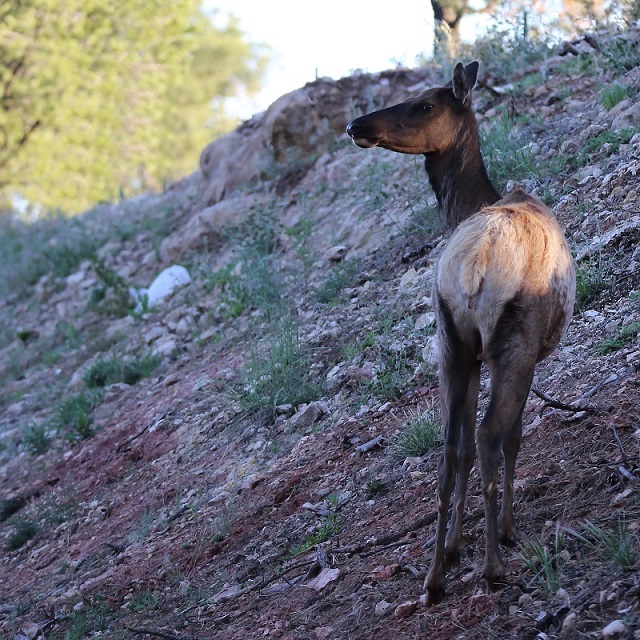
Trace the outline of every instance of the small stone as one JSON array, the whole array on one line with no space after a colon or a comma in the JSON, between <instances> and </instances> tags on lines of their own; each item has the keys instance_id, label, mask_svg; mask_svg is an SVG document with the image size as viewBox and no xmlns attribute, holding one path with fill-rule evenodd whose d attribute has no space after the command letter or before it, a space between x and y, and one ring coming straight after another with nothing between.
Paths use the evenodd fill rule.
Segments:
<instances>
[{"instance_id":1,"label":"small stone","mask_svg":"<svg viewBox=\"0 0 640 640\"><path fill-rule=\"evenodd\" d=\"M621 636L625 633L626 629L626 625L623 621L618 619L611 622L606 627L602 629L602 637L606 639L610 639L612 640Z\"/></svg>"},{"instance_id":2,"label":"small stone","mask_svg":"<svg viewBox=\"0 0 640 640\"><path fill-rule=\"evenodd\" d=\"M338 262L342 260L346 254L348 250L346 246L342 245L337 245L329 249L326 254L326 259L331 262Z\"/></svg>"},{"instance_id":3,"label":"small stone","mask_svg":"<svg viewBox=\"0 0 640 640\"><path fill-rule=\"evenodd\" d=\"M413 281L419 276L415 268L411 267L404 273L400 280L400 287L404 287Z\"/></svg>"},{"instance_id":4,"label":"small stone","mask_svg":"<svg viewBox=\"0 0 640 640\"><path fill-rule=\"evenodd\" d=\"M415 330L419 331L435 325L436 318L435 317L435 313L431 312L426 312L418 317L415 323Z\"/></svg>"},{"instance_id":5,"label":"small stone","mask_svg":"<svg viewBox=\"0 0 640 640\"><path fill-rule=\"evenodd\" d=\"M416 601L405 601L396 607L394 611L394 617L397 619L402 619L410 616L414 613L417 608L418 602Z\"/></svg>"},{"instance_id":6,"label":"small stone","mask_svg":"<svg viewBox=\"0 0 640 640\"><path fill-rule=\"evenodd\" d=\"M375 615L381 617L387 614L392 605L388 601L382 600L376 604L374 609Z\"/></svg>"},{"instance_id":7,"label":"small stone","mask_svg":"<svg viewBox=\"0 0 640 640\"><path fill-rule=\"evenodd\" d=\"M569 633L574 626L577 619L577 612L570 612L565 618L562 624L562 633L565 634Z\"/></svg>"},{"instance_id":8,"label":"small stone","mask_svg":"<svg viewBox=\"0 0 640 640\"><path fill-rule=\"evenodd\" d=\"M319 574L306 585L309 588L320 591L326 587L330 583L339 577L340 571L338 568L331 568L325 567Z\"/></svg>"}]
</instances>

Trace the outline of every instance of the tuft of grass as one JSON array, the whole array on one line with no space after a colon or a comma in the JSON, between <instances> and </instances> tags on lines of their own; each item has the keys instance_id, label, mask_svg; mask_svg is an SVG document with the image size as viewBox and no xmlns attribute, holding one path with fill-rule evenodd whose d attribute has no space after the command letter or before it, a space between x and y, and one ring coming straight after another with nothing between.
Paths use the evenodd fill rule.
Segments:
<instances>
[{"instance_id":1,"label":"tuft of grass","mask_svg":"<svg viewBox=\"0 0 640 640\"><path fill-rule=\"evenodd\" d=\"M564 544L564 531L559 525L556 529L552 550L537 540L527 540L521 547L520 557L524 564L534 575L540 586L547 595L554 595L562 585L562 566L564 561L562 555Z\"/></svg>"},{"instance_id":2,"label":"tuft of grass","mask_svg":"<svg viewBox=\"0 0 640 640\"><path fill-rule=\"evenodd\" d=\"M115 357L107 358L98 360L89 368L84 377L84 381L88 388L95 388L104 387L118 382L122 382L131 385L150 375L155 368L159 365L162 359L158 354L144 354L126 362Z\"/></svg>"},{"instance_id":3,"label":"tuft of grass","mask_svg":"<svg viewBox=\"0 0 640 640\"><path fill-rule=\"evenodd\" d=\"M151 610L157 606L158 598L151 590L145 590L135 594L128 604L128 608L132 611L137 612L141 612Z\"/></svg>"},{"instance_id":4,"label":"tuft of grass","mask_svg":"<svg viewBox=\"0 0 640 640\"><path fill-rule=\"evenodd\" d=\"M503 190L509 180L519 181L528 178L542 179L553 167L548 164L541 163L538 157L533 152L528 140L523 137L508 114L504 113L502 115L492 119L490 124L486 124L480 128L481 148L490 178L499 190Z\"/></svg>"},{"instance_id":5,"label":"tuft of grass","mask_svg":"<svg viewBox=\"0 0 640 640\"><path fill-rule=\"evenodd\" d=\"M601 254L597 254L578 264L576 270L576 295L575 306L578 311L586 309L588 305L595 301L600 295L610 287L613 264L611 258L604 258Z\"/></svg>"},{"instance_id":6,"label":"tuft of grass","mask_svg":"<svg viewBox=\"0 0 640 640\"><path fill-rule=\"evenodd\" d=\"M300 544L291 548L290 554L293 556L303 553L315 546L321 544L340 531L340 520L338 514L333 513L329 513L325 521L316 532L306 537L304 541Z\"/></svg>"},{"instance_id":7,"label":"tuft of grass","mask_svg":"<svg viewBox=\"0 0 640 640\"><path fill-rule=\"evenodd\" d=\"M39 532L39 527L37 523L31 520L24 518L17 518L11 523L14 530L9 536L6 545L7 550L16 550L21 547L36 536Z\"/></svg>"},{"instance_id":8,"label":"tuft of grass","mask_svg":"<svg viewBox=\"0 0 640 640\"><path fill-rule=\"evenodd\" d=\"M611 39L602 47L601 52L604 62L603 66L619 75L622 75L640 66L640 51L637 45L632 38L628 38L623 35Z\"/></svg>"},{"instance_id":9,"label":"tuft of grass","mask_svg":"<svg viewBox=\"0 0 640 640\"><path fill-rule=\"evenodd\" d=\"M630 568L634 566L639 557L638 540L629 531L626 521L621 518L618 522L617 531L613 533L587 520L582 525L583 534L571 529L566 530L572 535L600 554L603 559L613 561L622 568Z\"/></svg>"},{"instance_id":10,"label":"tuft of grass","mask_svg":"<svg viewBox=\"0 0 640 640\"><path fill-rule=\"evenodd\" d=\"M570 165L575 169L582 167L591 161L594 155L598 154L603 148L607 156L616 152L621 144L627 144L637 131L633 129L626 128L614 131L608 129L602 132L597 136L591 138L582 146L581 151L569 160Z\"/></svg>"},{"instance_id":11,"label":"tuft of grass","mask_svg":"<svg viewBox=\"0 0 640 640\"><path fill-rule=\"evenodd\" d=\"M315 295L318 302L325 303L336 303L340 301L340 295L343 289L354 286L359 267L359 263L355 260L345 260L334 265L328 277L315 289Z\"/></svg>"},{"instance_id":12,"label":"tuft of grass","mask_svg":"<svg viewBox=\"0 0 640 640\"><path fill-rule=\"evenodd\" d=\"M628 325L619 328L615 335L606 339L599 344L596 349L596 353L601 356L609 354L621 349L631 343L640 332L640 322L633 322Z\"/></svg>"},{"instance_id":13,"label":"tuft of grass","mask_svg":"<svg viewBox=\"0 0 640 640\"><path fill-rule=\"evenodd\" d=\"M385 490L385 484L380 480L375 478L368 481L367 482L364 489L367 498L372 498L377 495L381 493Z\"/></svg>"},{"instance_id":14,"label":"tuft of grass","mask_svg":"<svg viewBox=\"0 0 640 640\"><path fill-rule=\"evenodd\" d=\"M243 376L243 389L235 394L245 413L261 415L271 423L275 418L275 407L279 404L290 404L294 406L319 398L321 390L320 385L312 379L310 353L300 339L298 328L289 317L285 316L274 323L262 349L254 348L244 367Z\"/></svg>"},{"instance_id":15,"label":"tuft of grass","mask_svg":"<svg viewBox=\"0 0 640 640\"><path fill-rule=\"evenodd\" d=\"M402 394L406 387L409 380L413 374L413 368L409 359L409 350L405 347L395 350L381 346L381 352L378 362L375 367L375 377L367 383L367 389L377 397L381 399L386 400L398 397Z\"/></svg>"},{"instance_id":16,"label":"tuft of grass","mask_svg":"<svg viewBox=\"0 0 640 640\"><path fill-rule=\"evenodd\" d=\"M599 100L605 109L610 110L622 101L627 97L627 90L626 86L616 83L601 90L599 94Z\"/></svg>"},{"instance_id":17,"label":"tuft of grass","mask_svg":"<svg viewBox=\"0 0 640 640\"><path fill-rule=\"evenodd\" d=\"M440 422L439 413L433 405L424 411L410 411L407 415L400 432L392 444L392 451L395 457L403 460L408 457L420 457L435 447L440 435Z\"/></svg>"},{"instance_id":18,"label":"tuft of grass","mask_svg":"<svg viewBox=\"0 0 640 640\"><path fill-rule=\"evenodd\" d=\"M48 429L45 425L33 423L29 423L22 428L22 441L26 449L34 455L40 455L46 452L49 448L51 444L51 440Z\"/></svg>"},{"instance_id":19,"label":"tuft of grass","mask_svg":"<svg viewBox=\"0 0 640 640\"><path fill-rule=\"evenodd\" d=\"M76 439L85 439L93 435L93 418L91 413L97 401L97 395L86 392L81 392L67 398L58 405L54 422L56 427L67 433L69 438Z\"/></svg>"}]
</instances>

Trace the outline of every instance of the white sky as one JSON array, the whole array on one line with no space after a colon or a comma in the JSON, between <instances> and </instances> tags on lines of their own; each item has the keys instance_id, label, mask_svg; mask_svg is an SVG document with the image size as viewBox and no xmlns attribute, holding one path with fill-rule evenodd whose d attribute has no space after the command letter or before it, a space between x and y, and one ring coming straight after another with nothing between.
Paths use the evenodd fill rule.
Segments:
<instances>
[{"instance_id":1,"label":"white sky","mask_svg":"<svg viewBox=\"0 0 640 640\"><path fill-rule=\"evenodd\" d=\"M429 0L391 0L383 3L370 0L320 0L313 2L302 0L203 0L203 6L208 14L214 7L239 18L240 27L250 42L268 44L271 48L271 64L260 95L249 103L239 103L238 114L243 120L265 109L282 95L298 88L318 77L328 76L337 79L349 75L355 70L375 72L393 68L400 64L415 67L416 57L431 51L433 36L431 6Z\"/></svg>"}]
</instances>

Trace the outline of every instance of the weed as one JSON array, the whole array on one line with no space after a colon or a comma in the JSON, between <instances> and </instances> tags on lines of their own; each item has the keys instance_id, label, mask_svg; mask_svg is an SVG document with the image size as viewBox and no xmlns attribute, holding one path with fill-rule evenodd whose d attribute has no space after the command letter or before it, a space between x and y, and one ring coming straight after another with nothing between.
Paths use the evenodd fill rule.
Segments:
<instances>
[{"instance_id":1,"label":"weed","mask_svg":"<svg viewBox=\"0 0 640 640\"><path fill-rule=\"evenodd\" d=\"M64 640L79 640L89 633L95 631L102 631L107 627L109 610L102 597L97 597L91 600L87 599L83 600L84 607L78 611L73 611L69 619L70 622L65 631Z\"/></svg>"},{"instance_id":2,"label":"weed","mask_svg":"<svg viewBox=\"0 0 640 640\"><path fill-rule=\"evenodd\" d=\"M507 114L503 114L492 119L491 124L480 127L481 146L488 173L493 183L497 186L498 190L503 190L506 184L510 180L518 181L526 178L535 178L540 179L551 169L549 164L541 163L529 144L519 133L512 120Z\"/></svg>"},{"instance_id":3,"label":"weed","mask_svg":"<svg viewBox=\"0 0 640 640\"><path fill-rule=\"evenodd\" d=\"M151 531L153 525L158 518L156 512L151 509L146 509L139 518L138 524L137 528L132 531L128 537L135 542L141 541L148 536Z\"/></svg>"},{"instance_id":4,"label":"weed","mask_svg":"<svg viewBox=\"0 0 640 640\"><path fill-rule=\"evenodd\" d=\"M605 68L609 69L620 75L622 75L640 66L640 52L636 43L631 39L626 38L623 34L609 40L601 50Z\"/></svg>"},{"instance_id":5,"label":"weed","mask_svg":"<svg viewBox=\"0 0 640 640\"><path fill-rule=\"evenodd\" d=\"M145 590L135 594L128 604L128 608L132 611L137 612L141 612L151 610L155 608L159 598L150 590Z\"/></svg>"},{"instance_id":6,"label":"weed","mask_svg":"<svg viewBox=\"0 0 640 640\"><path fill-rule=\"evenodd\" d=\"M359 262L355 260L345 260L336 264L332 269L329 275L319 286L315 288L315 295L318 302L325 303L334 303L338 301L341 292L345 288L354 286L359 267Z\"/></svg>"},{"instance_id":7,"label":"weed","mask_svg":"<svg viewBox=\"0 0 640 640\"><path fill-rule=\"evenodd\" d=\"M576 310L583 310L609 288L613 266L611 258L604 258L601 254L597 254L578 264L576 270L576 298L575 300Z\"/></svg>"},{"instance_id":8,"label":"weed","mask_svg":"<svg viewBox=\"0 0 640 640\"><path fill-rule=\"evenodd\" d=\"M37 523L31 520L24 518L16 518L11 524L14 530L9 536L6 544L6 548L11 551L20 548L39 533L39 527Z\"/></svg>"},{"instance_id":9,"label":"weed","mask_svg":"<svg viewBox=\"0 0 640 640\"><path fill-rule=\"evenodd\" d=\"M89 437L93 434L92 424L93 420L91 413L97 402L98 398L94 393L82 392L75 395L70 396L58 405L54 422L56 427L66 431L70 438L76 438L85 439Z\"/></svg>"},{"instance_id":10,"label":"weed","mask_svg":"<svg viewBox=\"0 0 640 640\"><path fill-rule=\"evenodd\" d=\"M627 97L627 88L623 85L616 83L601 90L599 94L599 100L605 109L610 110Z\"/></svg>"},{"instance_id":11,"label":"weed","mask_svg":"<svg viewBox=\"0 0 640 640\"><path fill-rule=\"evenodd\" d=\"M289 317L285 317L274 323L262 348L253 347L249 360L245 364L243 375L243 390L236 394L244 410L248 413L259 413L271 422L275 419L275 407L279 404L290 404L294 406L317 398L320 394L320 387L310 376L310 355L300 339L298 328Z\"/></svg>"},{"instance_id":12,"label":"weed","mask_svg":"<svg viewBox=\"0 0 640 640\"><path fill-rule=\"evenodd\" d=\"M372 498L377 495L384 491L385 487L384 483L378 479L370 479L366 484L364 490L365 494L368 498Z\"/></svg>"},{"instance_id":13,"label":"weed","mask_svg":"<svg viewBox=\"0 0 640 640\"><path fill-rule=\"evenodd\" d=\"M520 557L528 569L533 573L541 587L548 595L555 595L562 583L561 573L563 561L562 553L564 545L564 530L558 526L556 530L551 551L538 540L527 540L521 548Z\"/></svg>"},{"instance_id":14,"label":"weed","mask_svg":"<svg viewBox=\"0 0 640 640\"><path fill-rule=\"evenodd\" d=\"M580 152L569 161L571 166L575 169L577 169L592 161L594 156L603 150L608 156L616 152L621 144L627 144L636 133L635 129L625 129L614 131L608 129L600 133L599 135L589 139L582 147Z\"/></svg>"},{"instance_id":15,"label":"weed","mask_svg":"<svg viewBox=\"0 0 640 640\"><path fill-rule=\"evenodd\" d=\"M45 425L34 423L30 423L22 428L22 441L26 449L33 454L38 455L45 453L50 448L51 440L47 427Z\"/></svg>"},{"instance_id":16,"label":"weed","mask_svg":"<svg viewBox=\"0 0 640 640\"><path fill-rule=\"evenodd\" d=\"M131 297L129 287L124 279L110 268L106 266L102 260L95 260L93 264L93 268L98 279L98 283L92 292L88 307L109 316L120 317L124 316L131 312L135 305L133 298Z\"/></svg>"},{"instance_id":17,"label":"weed","mask_svg":"<svg viewBox=\"0 0 640 640\"><path fill-rule=\"evenodd\" d=\"M406 419L399 434L392 444L392 451L395 456L403 460L408 457L418 457L422 456L434 447L440 435L440 423L439 414L434 405L423 411L411 411L406 415Z\"/></svg>"},{"instance_id":18,"label":"weed","mask_svg":"<svg viewBox=\"0 0 640 640\"><path fill-rule=\"evenodd\" d=\"M367 383L368 389L377 397L384 400L395 398L401 395L406 387L408 381L413 373L413 369L408 358L408 349L404 346L394 349L387 346L381 346L381 351L379 360L374 369L375 377Z\"/></svg>"},{"instance_id":19,"label":"weed","mask_svg":"<svg viewBox=\"0 0 640 640\"><path fill-rule=\"evenodd\" d=\"M145 354L128 361L123 361L115 357L97 360L88 370L83 378L88 388L93 388L104 387L119 382L131 385L148 376L161 363L161 356L154 354Z\"/></svg>"},{"instance_id":20,"label":"weed","mask_svg":"<svg viewBox=\"0 0 640 640\"><path fill-rule=\"evenodd\" d=\"M292 556L294 556L305 552L311 548L324 542L332 536L340 532L340 520L338 515L334 513L329 513L325 521L316 532L306 537L304 541L299 545L292 547L290 552Z\"/></svg>"},{"instance_id":21,"label":"weed","mask_svg":"<svg viewBox=\"0 0 640 640\"><path fill-rule=\"evenodd\" d=\"M584 535L572 529L566 529L569 533L598 553L606 560L612 560L622 568L632 568L638 558L637 539L629 531L626 521L619 519L617 531L612 533L587 520L583 523L582 528Z\"/></svg>"},{"instance_id":22,"label":"weed","mask_svg":"<svg viewBox=\"0 0 640 640\"><path fill-rule=\"evenodd\" d=\"M596 349L596 353L601 356L609 354L623 348L633 341L640 332L640 322L633 322L628 325L623 326L619 328L615 335L606 339L599 344Z\"/></svg>"}]
</instances>

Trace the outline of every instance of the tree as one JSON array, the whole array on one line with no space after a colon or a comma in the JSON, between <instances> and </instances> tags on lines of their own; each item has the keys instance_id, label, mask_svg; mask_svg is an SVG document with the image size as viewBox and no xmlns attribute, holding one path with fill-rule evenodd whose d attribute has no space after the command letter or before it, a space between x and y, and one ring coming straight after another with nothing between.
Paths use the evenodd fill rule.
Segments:
<instances>
[{"instance_id":1,"label":"tree","mask_svg":"<svg viewBox=\"0 0 640 640\"><path fill-rule=\"evenodd\" d=\"M224 99L241 89L256 90L266 65L265 53L246 42L233 19L225 28L215 28L199 7L199 0L33 0L0 0L0 185L5 203L18 195L32 203L77 212L100 201L156 187L197 167L199 151L229 122L224 120Z\"/></svg>"}]
</instances>

